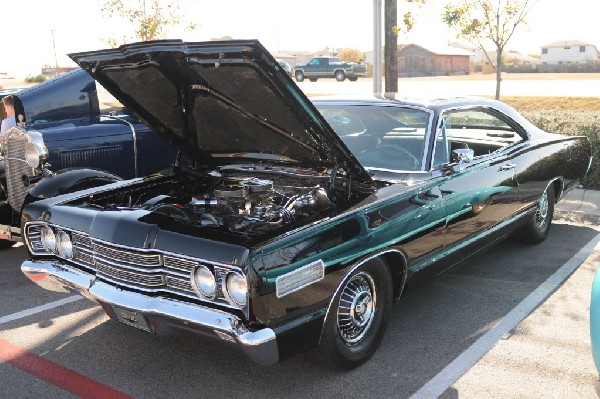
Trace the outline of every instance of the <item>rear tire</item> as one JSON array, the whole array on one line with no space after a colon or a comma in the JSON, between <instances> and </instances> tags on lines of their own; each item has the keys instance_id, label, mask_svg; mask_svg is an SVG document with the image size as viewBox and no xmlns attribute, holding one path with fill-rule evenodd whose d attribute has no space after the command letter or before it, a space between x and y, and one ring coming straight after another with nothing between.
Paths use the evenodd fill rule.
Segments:
<instances>
[{"instance_id":1,"label":"rear tire","mask_svg":"<svg viewBox=\"0 0 600 399\"><path fill-rule=\"evenodd\" d=\"M554 208L554 198L555 200L554 188L551 183L544 192L538 201L537 208L534 214L529 221L514 233L513 238L521 242L529 244L538 244L544 241L548 234L553 216Z\"/></svg>"},{"instance_id":2,"label":"rear tire","mask_svg":"<svg viewBox=\"0 0 600 399\"><path fill-rule=\"evenodd\" d=\"M310 82L317 82L317 78L309 78Z\"/></svg>"},{"instance_id":3,"label":"rear tire","mask_svg":"<svg viewBox=\"0 0 600 399\"><path fill-rule=\"evenodd\" d=\"M376 258L367 262L359 267L348 276L333 299L326 318L320 340L316 351L317 357L329 366L336 369L349 370L357 367L365 362L372 356L379 346L383 337L391 312L393 290L390 270L384 261Z\"/></svg>"},{"instance_id":4,"label":"rear tire","mask_svg":"<svg viewBox=\"0 0 600 399\"><path fill-rule=\"evenodd\" d=\"M339 82L343 82L346 78L346 76L344 72L339 70L337 71L336 71L334 75L335 79Z\"/></svg>"}]
</instances>

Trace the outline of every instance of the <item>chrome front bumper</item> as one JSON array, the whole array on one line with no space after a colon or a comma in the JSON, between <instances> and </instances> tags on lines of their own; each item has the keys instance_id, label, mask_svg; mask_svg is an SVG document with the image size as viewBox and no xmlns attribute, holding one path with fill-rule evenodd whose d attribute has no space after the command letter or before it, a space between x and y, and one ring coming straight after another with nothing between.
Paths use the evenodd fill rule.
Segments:
<instances>
[{"instance_id":1,"label":"chrome front bumper","mask_svg":"<svg viewBox=\"0 0 600 399\"><path fill-rule=\"evenodd\" d=\"M115 307L124 311L126 324L135 324L126 322L138 316L143 316L144 323L151 331L155 331L166 325L236 344L250 359L261 365L270 365L279 362L279 353L275 334L272 329L266 328L256 331L248 331L240 318L229 313L201 306L166 298L148 297L134 292L126 291L96 280L93 275L67 267L55 261L28 260L22 264L21 270L28 278L43 288L57 292L75 292L100 303L109 316L123 320L115 314Z\"/></svg>"}]
</instances>

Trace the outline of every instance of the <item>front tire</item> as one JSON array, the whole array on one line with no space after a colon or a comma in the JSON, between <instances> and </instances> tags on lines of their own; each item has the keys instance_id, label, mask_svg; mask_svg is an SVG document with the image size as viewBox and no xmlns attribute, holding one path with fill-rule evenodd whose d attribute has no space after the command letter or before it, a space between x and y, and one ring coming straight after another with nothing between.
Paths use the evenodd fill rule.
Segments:
<instances>
[{"instance_id":1,"label":"front tire","mask_svg":"<svg viewBox=\"0 0 600 399\"><path fill-rule=\"evenodd\" d=\"M303 82L304 80L304 73L301 71L296 71L295 74L295 80L298 82Z\"/></svg>"},{"instance_id":2,"label":"front tire","mask_svg":"<svg viewBox=\"0 0 600 399\"><path fill-rule=\"evenodd\" d=\"M387 264L382 259L373 259L359 267L347 277L332 301L326 318L317 351L317 356L330 367L337 369L348 370L358 367L369 359L380 345L391 313L392 297L392 278Z\"/></svg>"},{"instance_id":3,"label":"front tire","mask_svg":"<svg viewBox=\"0 0 600 399\"><path fill-rule=\"evenodd\" d=\"M335 79L339 82L343 82L346 78L346 76L344 72L340 70L341 71L336 71L334 75Z\"/></svg>"},{"instance_id":4,"label":"front tire","mask_svg":"<svg viewBox=\"0 0 600 399\"><path fill-rule=\"evenodd\" d=\"M529 244L538 244L544 241L548 234L553 216L555 196L553 184L550 184L544 192L538 201L537 207L536 211L529 221L515 232L513 236L517 241Z\"/></svg>"}]
</instances>

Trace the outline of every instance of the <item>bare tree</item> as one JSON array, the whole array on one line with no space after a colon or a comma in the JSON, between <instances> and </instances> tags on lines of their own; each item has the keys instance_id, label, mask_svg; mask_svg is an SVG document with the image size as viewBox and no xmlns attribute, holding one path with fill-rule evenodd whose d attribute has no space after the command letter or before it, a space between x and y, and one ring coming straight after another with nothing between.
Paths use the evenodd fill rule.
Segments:
<instances>
[{"instance_id":1,"label":"bare tree","mask_svg":"<svg viewBox=\"0 0 600 399\"><path fill-rule=\"evenodd\" d=\"M107 0L100 6L104 17L108 19L119 18L127 20L132 24L133 30L133 34L129 35L124 35L119 39L114 37L106 39L109 45L113 47L128 41L132 40L146 41L160 39L164 38L165 28L182 25L184 22L180 5L180 1L176 0ZM188 30L194 30L198 26L194 23L188 22L186 28Z\"/></svg>"},{"instance_id":2,"label":"bare tree","mask_svg":"<svg viewBox=\"0 0 600 399\"><path fill-rule=\"evenodd\" d=\"M457 32L457 37L466 39L482 50L489 62L494 67L496 74L496 88L495 99L500 99L500 92L503 52L519 25L523 25L528 14L538 0L458 0L446 4L442 16L443 21ZM494 44L496 51L495 62L491 59L485 47L490 42Z\"/></svg>"}]
</instances>

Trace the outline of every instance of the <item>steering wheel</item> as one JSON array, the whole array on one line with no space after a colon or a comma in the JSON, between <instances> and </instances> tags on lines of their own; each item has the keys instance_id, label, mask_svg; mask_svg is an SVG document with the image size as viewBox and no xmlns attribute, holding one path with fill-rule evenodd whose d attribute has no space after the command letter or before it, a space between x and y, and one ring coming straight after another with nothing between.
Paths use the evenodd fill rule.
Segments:
<instances>
[{"instance_id":1,"label":"steering wheel","mask_svg":"<svg viewBox=\"0 0 600 399\"><path fill-rule=\"evenodd\" d=\"M384 154L388 158L390 157L408 159L412 165L410 170L418 170L420 165L420 161L407 149L401 146L393 144L382 144L371 151L376 151ZM399 165L401 159L397 159Z\"/></svg>"}]
</instances>

